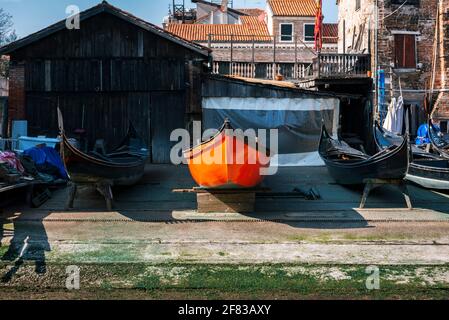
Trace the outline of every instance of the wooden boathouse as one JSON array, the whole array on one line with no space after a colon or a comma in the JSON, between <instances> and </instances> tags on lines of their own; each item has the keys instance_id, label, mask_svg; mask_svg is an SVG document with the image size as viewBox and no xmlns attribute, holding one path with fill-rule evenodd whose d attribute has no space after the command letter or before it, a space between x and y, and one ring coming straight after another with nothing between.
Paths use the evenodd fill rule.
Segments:
<instances>
[{"instance_id":1,"label":"wooden boathouse","mask_svg":"<svg viewBox=\"0 0 449 320\"><path fill-rule=\"evenodd\" d=\"M115 146L126 133L130 120L145 140L151 151L151 163L170 163L170 133L177 128L183 128L201 112L201 72L209 63L210 50L182 39L105 2L80 13L80 29L68 29L64 20L0 49L0 54L10 56L10 77L8 123L14 120L28 120L28 136L44 135L54 138L58 133L57 106L62 109L67 134L83 132L91 149L96 139L105 139L107 149Z\"/></svg>"}]
</instances>

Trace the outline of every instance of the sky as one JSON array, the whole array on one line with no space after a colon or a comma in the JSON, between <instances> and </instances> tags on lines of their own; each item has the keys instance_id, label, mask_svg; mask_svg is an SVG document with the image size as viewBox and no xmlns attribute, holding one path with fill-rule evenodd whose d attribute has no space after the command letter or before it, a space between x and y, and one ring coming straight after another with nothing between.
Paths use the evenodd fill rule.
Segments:
<instances>
[{"instance_id":1,"label":"sky","mask_svg":"<svg viewBox=\"0 0 449 320\"><path fill-rule=\"evenodd\" d=\"M101 0L0 0L0 7L13 16L14 27L19 38L23 37L31 33L35 32L63 19L67 16L66 11L67 6L72 5L76 5L82 10L89 8L101 2ZM108 0L111 4L129 12L138 17L157 25L161 25L163 17L167 15L169 6L173 0ZM324 13L326 22L337 22L337 8L335 0L323 0ZM265 8L266 0L234 0L234 8L255 7ZM186 5L191 6L190 0L186 0Z\"/></svg>"}]
</instances>

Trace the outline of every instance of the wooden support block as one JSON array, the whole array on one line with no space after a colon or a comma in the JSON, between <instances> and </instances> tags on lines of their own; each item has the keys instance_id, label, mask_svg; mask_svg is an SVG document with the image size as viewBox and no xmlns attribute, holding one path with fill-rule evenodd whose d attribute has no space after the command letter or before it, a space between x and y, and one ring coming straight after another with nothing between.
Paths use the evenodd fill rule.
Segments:
<instances>
[{"instance_id":1,"label":"wooden support block","mask_svg":"<svg viewBox=\"0 0 449 320\"><path fill-rule=\"evenodd\" d=\"M405 199L408 209L412 210L413 208L410 196L407 185L404 183L398 187L400 188L400 189Z\"/></svg>"},{"instance_id":2,"label":"wooden support block","mask_svg":"<svg viewBox=\"0 0 449 320\"><path fill-rule=\"evenodd\" d=\"M406 202L408 209L412 210L413 208L408 189L405 180L391 179L392 180L384 179L364 179L365 186L360 205L360 209L365 208L366 202L372 190L383 186L388 185L396 186L401 192Z\"/></svg>"},{"instance_id":3,"label":"wooden support block","mask_svg":"<svg viewBox=\"0 0 449 320\"><path fill-rule=\"evenodd\" d=\"M360 209L361 209L365 208L366 202L372 189L373 189L373 185L372 182L368 181L367 181L365 186L360 205Z\"/></svg>"},{"instance_id":4,"label":"wooden support block","mask_svg":"<svg viewBox=\"0 0 449 320\"><path fill-rule=\"evenodd\" d=\"M193 187L195 188L185 189L173 189L172 192L175 193L214 193L219 194L217 193L224 194L245 193L257 193L255 194L267 193L271 192L271 189L267 188L242 189L212 189L197 187Z\"/></svg>"},{"instance_id":5,"label":"wooden support block","mask_svg":"<svg viewBox=\"0 0 449 320\"><path fill-rule=\"evenodd\" d=\"M73 182L69 184L69 187L67 193L66 206L66 210L73 209L75 200L78 193L78 187L81 185L85 185L94 186L97 191L104 197L106 205L108 211L112 211L113 207L113 197L112 188L113 184L110 180L106 180L93 184L88 184L90 183L82 184L78 184Z\"/></svg>"},{"instance_id":6,"label":"wooden support block","mask_svg":"<svg viewBox=\"0 0 449 320\"><path fill-rule=\"evenodd\" d=\"M112 211L113 204L113 200L112 185L113 185L112 181L105 180L96 184L96 188L99 193L104 197L106 204L107 209L108 211Z\"/></svg>"},{"instance_id":7,"label":"wooden support block","mask_svg":"<svg viewBox=\"0 0 449 320\"><path fill-rule=\"evenodd\" d=\"M68 189L68 193L67 200L65 208L66 210L73 209L74 207L74 202L77 192L77 186L74 182L70 183Z\"/></svg>"},{"instance_id":8,"label":"wooden support block","mask_svg":"<svg viewBox=\"0 0 449 320\"><path fill-rule=\"evenodd\" d=\"M217 193L213 192L201 193L197 193L198 213L212 213L216 212L233 213L250 213L255 211L255 206L256 192L247 192L241 193L237 191L233 193Z\"/></svg>"}]
</instances>

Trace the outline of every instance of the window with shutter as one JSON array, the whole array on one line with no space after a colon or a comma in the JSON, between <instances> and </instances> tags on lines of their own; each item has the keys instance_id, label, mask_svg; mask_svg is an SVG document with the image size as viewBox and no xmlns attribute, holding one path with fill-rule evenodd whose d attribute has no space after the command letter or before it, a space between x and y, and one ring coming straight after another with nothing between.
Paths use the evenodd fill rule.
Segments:
<instances>
[{"instance_id":1,"label":"window with shutter","mask_svg":"<svg viewBox=\"0 0 449 320\"><path fill-rule=\"evenodd\" d=\"M395 34L395 67L398 68L415 69L417 64L416 53L416 46L415 35L403 34Z\"/></svg>"}]
</instances>

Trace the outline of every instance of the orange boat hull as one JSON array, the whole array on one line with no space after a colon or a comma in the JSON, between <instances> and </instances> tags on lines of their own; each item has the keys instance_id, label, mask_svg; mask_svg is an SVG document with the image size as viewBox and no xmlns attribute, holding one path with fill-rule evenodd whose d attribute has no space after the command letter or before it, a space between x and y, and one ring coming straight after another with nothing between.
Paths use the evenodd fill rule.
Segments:
<instances>
[{"instance_id":1,"label":"orange boat hull","mask_svg":"<svg viewBox=\"0 0 449 320\"><path fill-rule=\"evenodd\" d=\"M260 184L264 177L262 174L264 168L268 168L269 164L269 157L263 152L258 151L255 147L249 145L234 136L222 132L210 141L188 151L184 155L187 160L191 175L197 184L205 188L251 188Z\"/></svg>"}]
</instances>

